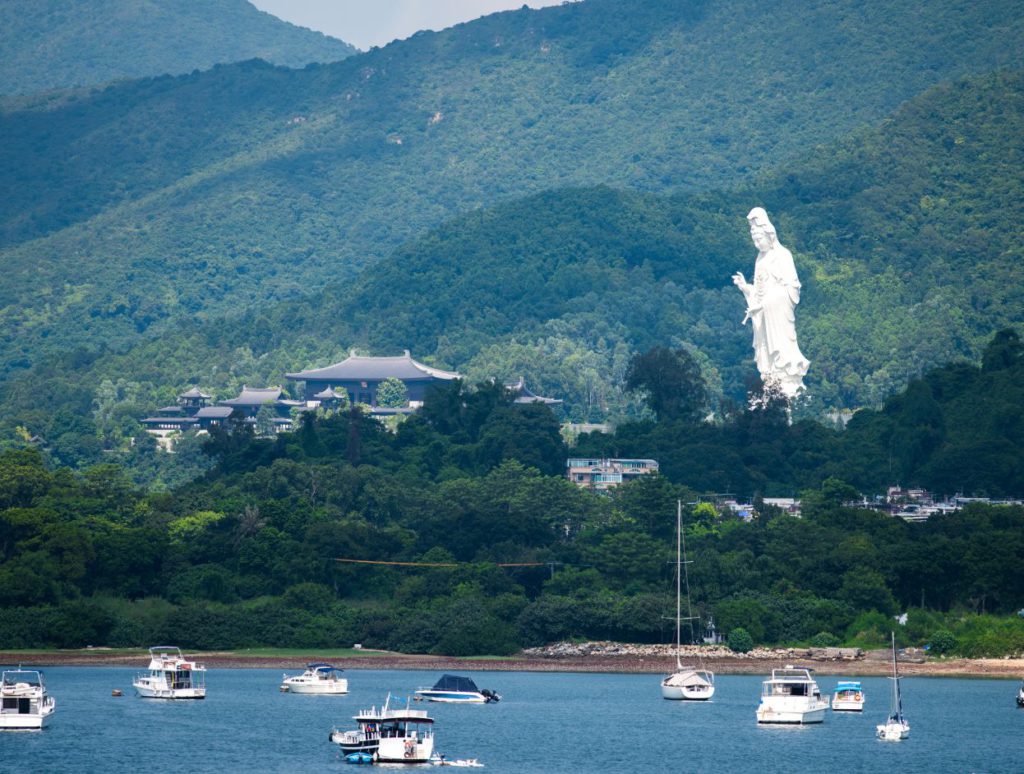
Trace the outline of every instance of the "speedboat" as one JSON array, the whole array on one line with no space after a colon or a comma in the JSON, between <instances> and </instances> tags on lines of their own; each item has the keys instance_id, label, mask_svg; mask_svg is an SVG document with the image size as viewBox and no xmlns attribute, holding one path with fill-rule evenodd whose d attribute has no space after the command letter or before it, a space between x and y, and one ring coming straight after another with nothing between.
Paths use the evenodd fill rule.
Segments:
<instances>
[{"instance_id":1,"label":"speedboat","mask_svg":"<svg viewBox=\"0 0 1024 774\"><path fill-rule=\"evenodd\" d=\"M41 670L5 670L0 681L0 730L17 729L41 729L47 726L55 709L55 700L48 695Z\"/></svg>"},{"instance_id":2,"label":"speedboat","mask_svg":"<svg viewBox=\"0 0 1024 774\"><path fill-rule=\"evenodd\" d=\"M431 689L419 689L415 692L417 696L434 702L459 703L488 703L500 701L500 695L488 689L479 690L471 678L445 674L438 681Z\"/></svg>"},{"instance_id":3,"label":"speedboat","mask_svg":"<svg viewBox=\"0 0 1024 774\"><path fill-rule=\"evenodd\" d=\"M352 762L365 762L365 755L371 755L373 761L379 763L428 763L434 751L433 721L425 710L413 710L408 707L397 709L390 708L390 694L384 705L379 711L376 707L359 713L353 718L359 726L358 730L341 731L334 729L329 736L330 740L340 746L344 756Z\"/></svg>"},{"instance_id":4,"label":"speedboat","mask_svg":"<svg viewBox=\"0 0 1024 774\"><path fill-rule=\"evenodd\" d=\"M341 695L349 693L347 679L338 677L342 670L325 663L314 663L308 665L302 674L293 676L284 675L280 689L286 692L300 694Z\"/></svg>"},{"instance_id":5,"label":"speedboat","mask_svg":"<svg viewBox=\"0 0 1024 774\"><path fill-rule=\"evenodd\" d=\"M790 724L803 725L823 722L829 705L828 699L823 697L812 675L812 670L788 665L782 669L773 669L770 679L764 681L761 700L756 712L757 722L761 724Z\"/></svg>"},{"instance_id":6,"label":"speedboat","mask_svg":"<svg viewBox=\"0 0 1024 774\"><path fill-rule=\"evenodd\" d=\"M1018 693L1016 698L1016 702L1018 707L1024 707L1024 684L1023 682L1020 688L1019 687Z\"/></svg>"},{"instance_id":7,"label":"speedboat","mask_svg":"<svg viewBox=\"0 0 1024 774\"><path fill-rule=\"evenodd\" d=\"M884 724L876 725L876 735L878 739L886 741L900 741L909 737L910 726L903 714L902 701L894 636L891 632L892 641L893 675L890 679L894 682L889 716Z\"/></svg>"},{"instance_id":8,"label":"speedboat","mask_svg":"<svg viewBox=\"0 0 1024 774\"><path fill-rule=\"evenodd\" d=\"M136 676L132 684L140 698L179 699L204 699L206 694L205 681L206 667L184 657L177 646L156 646L149 649L151 659L148 673Z\"/></svg>"},{"instance_id":9,"label":"speedboat","mask_svg":"<svg viewBox=\"0 0 1024 774\"><path fill-rule=\"evenodd\" d=\"M832 703L832 707L833 711L842 711L859 712L863 711L865 700L864 693L860 682L845 681L838 683L833 696Z\"/></svg>"},{"instance_id":10,"label":"speedboat","mask_svg":"<svg viewBox=\"0 0 1024 774\"><path fill-rule=\"evenodd\" d=\"M681 642L681 595L682 577L686 575L686 595L689 614L687 618L690 628L690 640L693 640L693 617L691 607L684 539L682 525L681 501L677 501L677 557L676 580L676 671L664 678L661 683L662 698L673 700L706 701L712 697L715 692L713 671L683 665L680 658Z\"/></svg>"}]
</instances>

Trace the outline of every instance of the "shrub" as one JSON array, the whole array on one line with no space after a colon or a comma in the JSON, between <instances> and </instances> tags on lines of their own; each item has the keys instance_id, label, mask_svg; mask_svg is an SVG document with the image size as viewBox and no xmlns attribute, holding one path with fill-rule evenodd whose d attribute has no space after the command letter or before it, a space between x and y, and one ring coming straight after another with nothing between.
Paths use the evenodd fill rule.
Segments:
<instances>
[{"instance_id":1,"label":"shrub","mask_svg":"<svg viewBox=\"0 0 1024 774\"><path fill-rule=\"evenodd\" d=\"M957 641L954 635L948 629L939 629L933 633L930 642L930 653L933 655L943 655L954 651L957 645Z\"/></svg>"},{"instance_id":2,"label":"shrub","mask_svg":"<svg viewBox=\"0 0 1024 774\"><path fill-rule=\"evenodd\" d=\"M841 640L836 636L830 632L826 631L822 631L815 635L810 640L810 646L819 648L836 647L841 644Z\"/></svg>"},{"instance_id":3,"label":"shrub","mask_svg":"<svg viewBox=\"0 0 1024 774\"><path fill-rule=\"evenodd\" d=\"M737 627L730 632L727 639L727 645L733 651L739 653L745 653L750 651L754 645L751 635L743 627Z\"/></svg>"}]
</instances>

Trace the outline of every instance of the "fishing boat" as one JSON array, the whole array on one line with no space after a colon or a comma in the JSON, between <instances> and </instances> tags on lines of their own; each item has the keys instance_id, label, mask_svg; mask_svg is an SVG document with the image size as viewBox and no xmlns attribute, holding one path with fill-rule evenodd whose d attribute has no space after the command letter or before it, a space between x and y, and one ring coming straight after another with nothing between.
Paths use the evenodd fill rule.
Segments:
<instances>
[{"instance_id":1,"label":"fishing boat","mask_svg":"<svg viewBox=\"0 0 1024 774\"><path fill-rule=\"evenodd\" d=\"M375 707L359 713L353 718L358 723L358 729L345 731L334 729L329 736L330 740L339 745L346 759L353 763L363 763L367 754L377 763L429 763L434 751L433 720L425 710L413 710L408 707L396 709L390 708L390 693L380 711Z\"/></svg>"},{"instance_id":2,"label":"fishing boat","mask_svg":"<svg viewBox=\"0 0 1024 774\"><path fill-rule=\"evenodd\" d=\"M150 657L149 672L138 676L133 680L133 686L140 697L145 698L178 699L204 699L206 694L205 679L206 667L184 657L177 646L156 646L149 649Z\"/></svg>"},{"instance_id":3,"label":"fishing boat","mask_svg":"<svg viewBox=\"0 0 1024 774\"><path fill-rule=\"evenodd\" d=\"M298 694L343 695L348 693L348 685L347 680L338 676L343 670L336 668L329 664L323 663L313 663L308 665L302 674L292 676L284 675L280 688L281 691Z\"/></svg>"},{"instance_id":4,"label":"fishing boat","mask_svg":"<svg viewBox=\"0 0 1024 774\"><path fill-rule=\"evenodd\" d=\"M36 670L27 670L20 669L3 671L0 681L0 730L30 730L41 729L47 726L55 709L55 700L47 694L42 671Z\"/></svg>"},{"instance_id":5,"label":"fishing boat","mask_svg":"<svg viewBox=\"0 0 1024 774\"><path fill-rule=\"evenodd\" d=\"M685 543L682 527L682 514L681 501L677 501L677 552L676 585L676 671L664 678L661 683L662 698L673 700L706 701L714 695L714 674L710 670L683 665L680 658L681 644L681 594L682 578L685 578L687 609L688 615L686 619L690 629L690 642L694 640L692 610L689 587Z\"/></svg>"},{"instance_id":6,"label":"fishing boat","mask_svg":"<svg viewBox=\"0 0 1024 774\"><path fill-rule=\"evenodd\" d=\"M843 681L838 683L833 696L832 703L832 711L860 712L864 710L865 696L860 682L848 681Z\"/></svg>"},{"instance_id":7,"label":"fishing boat","mask_svg":"<svg viewBox=\"0 0 1024 774\"><path fill-rule=\"evenodd\" d=\"M418 697L434 702L457 703L489 703L501 701L500 695L488 689L479 690L471 678L454 675L444 674L432 688L419 689L415 692Z\"/></svg>"},{"instance_id":8,"label":"fishing boat","mask_svg":"<svg viewBox=\"0 0 1024 774\"><path fill-rule=\"evenodd\" d=\"M886 722L875 727L877 738L887 741L900 741L909 737L910 727L903 714L901 693L894 633L891 633L892 641L893 675L890 679L894 682L891 700L890 712Z\"/></svg>"},{"instance_id":9,"label":"fishing boat","mask_svg":"<svg viewBox=\"0 0 1024 774\"><path fill-rule=\"evenodd\" d=\"M771 677L763 682L761 701L756 711L757 723L762 724L780 724L801 725L823 723L829 704L828 698L823 697L812 675L812 670L788 665L782 669L773 669Z\"/></svg>"},{"instance_id":10,"label":"fishing boat","mask_svg":"<svg viewBox=\"0 0 1024 774\"><path fill-rule=\"evenodd\" d=\"M1020 687L1016 698L1016 702L1018 707L1024 707L1024 682Z\"/></svg>"}]
</instances>

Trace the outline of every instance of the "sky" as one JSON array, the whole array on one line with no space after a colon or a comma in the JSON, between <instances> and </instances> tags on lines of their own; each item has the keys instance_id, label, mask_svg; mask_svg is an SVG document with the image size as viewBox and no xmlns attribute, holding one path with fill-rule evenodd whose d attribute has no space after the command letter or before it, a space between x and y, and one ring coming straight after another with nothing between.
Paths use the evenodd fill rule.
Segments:
<instances>
[{"instance_id":1,"label":"sky","mask_svg":"<svg viewBox=\"0 0 1024 774\"><path fill-rule=\"evenodd\" d=\"M373 46L382 46L396 39L403 39L422 29L438 30L494 12L519 8L525 5L535 8L559 4L563 0L249 0L258 8L291 23L310 28L343 40L365 50Z\"/></svg>"}]
</instances>

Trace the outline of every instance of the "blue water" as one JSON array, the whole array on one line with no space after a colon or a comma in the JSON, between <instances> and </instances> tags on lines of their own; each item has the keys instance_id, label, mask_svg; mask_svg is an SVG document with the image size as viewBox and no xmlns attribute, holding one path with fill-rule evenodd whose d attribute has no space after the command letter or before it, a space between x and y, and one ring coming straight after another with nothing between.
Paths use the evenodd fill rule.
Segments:
<instances>
[{"instance_id":1,"label":"blue water","mask_svg":"<svg viewBox=\"0 0 1024 774\"><path fill-rule=\"evenodd\" d=\"M645 772L728 771L793 772L1024 772L1024 750L1020 743L1024 712L1015 708L1016 680L904 679L905 709L912 728L910 739L897 744L875 741L874 728L887 713L889 682L882 678L863 678L868 703L863 715L829 713L823 725L800 728L758 728L754 717L761 677L719 676L715 700L704 705L661 700L658 675L477 672L471 675L479 687L497 690L504 699L497 705L420 704L436 718L436 748L451 758L477 757L490 772ZM208 699L195 702L167 702L135 698L130 686L135 669L56 667L45 670L49 690L58 703L51 727L41 732L0 733L0 772L355 772L365 770L345 764L327 738L332 726L353 727L351 716L359 709L381 704L388 690L402 697L437 680L437 672L355 670L347 672L351 692L342 698L279 694L280 672L266 669L211 669L207 675ZM830 693L839 678L821 677L820 687ZM110 696L115 687L125 691L121 699Z\"/></svg>"}]
</instances>

